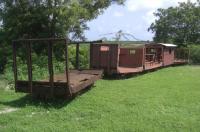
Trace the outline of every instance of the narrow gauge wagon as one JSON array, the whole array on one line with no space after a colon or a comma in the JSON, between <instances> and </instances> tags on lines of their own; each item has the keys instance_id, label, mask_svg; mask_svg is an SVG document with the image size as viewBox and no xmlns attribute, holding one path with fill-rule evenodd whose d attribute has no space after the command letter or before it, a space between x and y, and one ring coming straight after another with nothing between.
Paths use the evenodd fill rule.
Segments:
<instances>
[{"instance_id":1,"label":"narrow gauge wagon","mask_svg":"<svg viewBox=\"0 0 200 132\"><path fill-rule=\"evenodd\" d=\"M91 67L95 69L104 69L104 72L108 74L122 74L137 73L158 68L165 66L173 65L175 62L175 51L176 45L159 43L158 44L154 43L148 44L131 44L101 43L102 44L97 43L92 45L91 46Z\"/></svg>"},{"instance_id":2,"label":"narrow gauge wagon","mask_svg":"<svg viewBox=\"0 0 200 132\"><path fill-rule=\"evenodd\" d=\"M173 65L175 61L175 51L177 46L173 44L159 43L159 44L163 46L163 65L166 66Z\"/></svg>"},{"instance_id":3,"label":"narrow gauge wagon","mask_svg":"<svg viewBox=\"0 0 200 132\"><path fill-rule=\"evenodd\" d=\"M96 43L96 44L91 45L91 64L90 62L91 68L98 69L103 69L106 74L116 74L114 73L121 74L134 73L143 71L143 67L144 59L145 59L143 55L144 54L144 50L143 45L128 45L110 44L106 44L104 43L100 44Z\"/></svg>"},{"instance_id":4,"label":"narrow gauge wagon","mask_svg":"<svg viewBox=\"0 0 200 132\"><path fill-rule=\"evenodd\" d=\"M15 88L16 92L20 92L29 93L35 96L37 96L46 98L63 97L69 97L74 95L80 91L84 89L93 84L96 80L100 79L102 74L102 70L91 70L93 69L85 70L80 70L79 65L79 44L92 43L94 42L69 42L65 39L47 38L49 39L30 39L14 40L13 43L13 56L14 68ZM45 79L37 81L33 81L32 74L32 57L31 53L32 48L36 43L48 48L48 65L49 77ZM65 51L65 67L62 68L66 71L62 74L54 75L53 61L53 48L55 44L60 44L62 43L63 44ZM17 46L22 46L20 45L25 45L26 47L24 52L26 53L27 57L27 58L28 80L19 80L18 78L17 57ZM68 50L68 45L70 44L76 44L76 69L74 70L69 70L69 63L68 59L69 55Z\"/></svg>"},{"instance_id":5,"label":"narrow gauge wagon","mask_svg":"<svg viewBox=\"0 0 200 132\"><path fill-rule=\"evenodd\" d=\"M67 97L72 96L91 85L97 80L101 78L103 71L108 74L124 74L137 73L154 69L175 64L184 64L188 62L188 57L189 53L187 49L182 50L180 51L176 49L176 45L159 43L159 44L154 43L150 44L118 44L102 43L102 41L84 42L69 42L65 39L48 38L46 39L29 39L13 40L13 54L15 86L16 92L30 93L35 96L39 96L49 98L58 97ZM32 46L37 43L47 47L48 55L48 65L49 77L38 81L33 80L32 65ZM54 45L58 44L63 43L65 48L65 64L64 73L54 75L53 60L53 49ZM21 45L25 45L27 61L28 76L28 80L18 80L17 55L17 47ZM86 70L80 70L79 61L79 44L83 44L88 42L90 45L90 69ZM76 70L69 70L68 51L68 44L76 44Z\"/></svg>"}]
</instances>

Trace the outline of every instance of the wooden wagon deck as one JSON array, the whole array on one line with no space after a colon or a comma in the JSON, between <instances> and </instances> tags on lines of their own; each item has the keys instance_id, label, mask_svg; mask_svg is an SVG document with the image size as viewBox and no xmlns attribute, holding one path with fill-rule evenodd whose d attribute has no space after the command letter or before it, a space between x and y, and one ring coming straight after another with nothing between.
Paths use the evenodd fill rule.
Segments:
<instances>
[{"instance_id":1,"label":"wooden wagon deck","mask_svg":"<svg viewBox=\"0 0 200 132\"><path fill-rule=\"evenodd\" d=\"M153 63L155 64L146 63L145 66L145 70L157 69L158 68L162 67L164 65L161 63Z\"/></svg>"},{"instance_id":2,"label":"wooden wagon deck","mask_svg":"<svg viewBox=\"0 0 200 132\"><path fill-rule=\"evenodd\" d=\"M143 71L143 67L130 68L124 67L118 67L118 69L117 69L119 74L127 74L134 73L138 73Z\"/></svg>"},{"instance_id":3,"label":"wooden wagon deck","mask_svg":"<svg viewBox=\"0 0 200 132\"><path fill-rule=\"evenodd\" d=\"M70 89L72 94L73 94L77 93L87 87L92 85L95 81L101 78L103 71L99 70L80 70L82 71L75 70L71 70L69 73L70 85L69 83L70 88L68 90L67 85L66 75L65 73L56 75L54 75L54 81L53 85L54 95L57 96L64 96L68 95L70 91L69 91ZM46 96L50 95L51 91L51 85L47 78L46 80L36 81L32 81L32 94L40 95L42 96ZM29 86L29 81L17 81L17 92L31 93L31 90Z\"/></svg>"},{"instance_id":4,"label":"wooden wagon deck","mask_svg":"<svg viewBox=\"0 0 200 132\"><path fill-rule=\"evenodd\" d=\"M187 64L188 62L188 60L182 59L175 59L174 64L174 65L178 65Z\"/></svg>"}]
</instances>

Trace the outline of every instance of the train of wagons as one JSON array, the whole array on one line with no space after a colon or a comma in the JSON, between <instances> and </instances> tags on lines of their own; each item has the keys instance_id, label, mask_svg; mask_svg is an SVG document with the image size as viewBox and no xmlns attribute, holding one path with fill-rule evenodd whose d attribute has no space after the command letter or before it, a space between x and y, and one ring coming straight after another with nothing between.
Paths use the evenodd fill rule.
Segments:
<instances>
[{"instance_id":1,"label":"train of wagons","mask_svg":"<svg viewBox=\"0 0 200 132\"><path fill-rule=\"evenodd\" d=\"M106 43L97 43L91 45L90 55L91 55L90 67L94 69L104 69L105 74L125 74L136 73L150 70L168 66L173 65L184 64L188 63L189 59L188 57L189 53L189 50L185 49L181 50L177 48L177 46L173 44L159 43L136 44L130 44L132 43L127 44Z\"/></svg>"},{"instance_id":2,"label":"train of wagons","mask_svg":"<svg viewBox=\"0 0 200 132\"><path fill-rule=\"evenodd\" d=\"M22 39L13 41L13 63L15 86L15 92L21 92L28 93L35 97L49 98L62 97L67 98L72 97L81 91L93 85L96 81L102 77L103 73L108 75L121 74L134 74L156 69L162 67L173 65L182 64L188 64L188 56L189 52L186 50L182 51L177 49L177 46L173 44L156 43L138 44L134 44L128 43L128 44L116 42L104 42L100 41L84 42L75 42L69 41L64 38L44 38L42 39ZM47 66L49 74L47 77L41 80L33 79L32 49L35 44L46 46L48 59L48 66ZM53 61L53 57L54 45L58 45L56 44L64 45L65 57L65 62L64 73L55 74ZM22 48L26 54L27 60L27 80L23 80L19 78L19 74L17 58L17 50L21 45L25 45L26 48ZM90 68L86 70L87 69L80 69L79 63L80 59L79 55L80 53L79 46L83 44L90 44ZM69 57L71 56L68 51L69 45L73 44L76 46L76 64L75 69L71 70L69 67Z\"/></svg>"}]
</instances>

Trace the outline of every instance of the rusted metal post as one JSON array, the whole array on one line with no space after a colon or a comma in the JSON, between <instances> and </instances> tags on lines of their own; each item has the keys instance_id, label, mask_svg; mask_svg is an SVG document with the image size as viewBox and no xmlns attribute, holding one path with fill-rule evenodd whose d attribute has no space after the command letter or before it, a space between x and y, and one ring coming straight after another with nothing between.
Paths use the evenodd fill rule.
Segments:
<instances>
[{"instance_id":1,"label":"rusted metal post","mask_svg":"<svg viewBox=\"0 0 200 132\"><path fill-rule=\"evenodd\" d=\"M17 57L16 48L16 42L13 41L12 43L13 47L13 64L14 76L15 88L15 92L17 92L17 82L18 78L17 71L17 60L16 55Z\"/></svg>"},{"instance_id":2,"label":"rusted metal post","mask_svg":"<svg viewBox=\"0 0 200 132\"><path fill-rule=\"evenodd\" d=\"M109 48L107 52L107 57L108 61L107 59L108 64L107 62L108 66L107 64L108 68L107 66L108 73L110 73L110 68L111 62L110 57L111 59L111 54L114 54L112 52L113 46L110 45L108 46Z\"/></svg>"},{"instance_id":3,"label":"rusted metal post","mask_svg":"<svg viewBox=\"0 0 200 132\"><path fill-rule=\"evenodd\" d=\"M31 44L30 40L26 46L27 46L27 61L28 75L28 79L29 83L30 93L32 94L33 91L32 86L32 56L31 55L32 51L31 46L32 48Z\"/></svg>"},{"instance_id":4,"label":"rusted metal post","mask_svg":"<svg viewBox=\"0 0 200 132\"><path fill-rule=\"evenodd\" d=\"M53 99L54 95L54 74L53 68L53 64L52 60L53 62L52 55L53 49L52 45L52 41L50 39L48 42L48 65L49 75L49 79L51 90L51 96Z\"/></svg>"},{"instance_id":5,"label":"rusted metal post","mask_svg":"<svg viewBox=\"0 0 200 132\"><path fill-rule=\"evenodd\" d=\"M166 65L164 63L164 47L162 47L162 66Z\"/></svg>"},{"instance_id":6,"label":"rusted metal post","mask_svg":"<svg viewBox=\"0 0 200 132\"><path fill-rule=\"evenodd\" d=\"M79 43L77 43L76 46L76 69L79 70L80 70L80 66L79 57Z\"/></svg>"},{"instance_id":7,"label":"rusted metal post","mask_svg":"<svg viewBox=\"0 0 200 132\"><path fill-rule=\"evenodd\" d=\"M90 66L90 70L93 66L93 63L92 65L93 61L93 43L90 43L90 60L89 64Z\"/></svg>"},{"instance_id":8,"label":"rusted metal post","mask_svg":"<svg viewBox=\"0 0 200 132\"><path fill-rule=\"evenodd\" d=\"M66 70L66 82L67 84L66 91L69 91L70 95L71 97L72 95L72 91L70 86L70 82L69 71L69 65L68 61L69 63L68 49L68 42L66 38L65 43L65 54L66 64L65 62Z\"/></svg>"},{"instance_id":9,"label":"rusted metal post","mask_svg":"<svg viewBox=\"0 0 200 132\"><path fill-rule=\"evenodd\" d=\"M144 46L144 54L143 55L144 59L144 63L143 70L147 69L146 68L146 46Z\"/></svg>"},{"instance_id":10,"label":"rusted metal post","mask_svg":"<svg viewBox=\"0 0 200 132\"><path fill-rule=\"evenodd\" d=\"M143 71L145 68L145 47L142 48L143 52L142 63Z\"/></svg>"},{"instance_id":11,"label":"rusted metal post","mask_svg":"<svg viewBox=\"0 0 200 132\"><path fill-rule=\"evenodd\" d=\"M98 56L99 58L98 65L98 69L102 68L101 67L101 55L102 51L101 50L101 46L99 44L99 52L98 50L99 54Z\"/></svg>"}]
</instances>

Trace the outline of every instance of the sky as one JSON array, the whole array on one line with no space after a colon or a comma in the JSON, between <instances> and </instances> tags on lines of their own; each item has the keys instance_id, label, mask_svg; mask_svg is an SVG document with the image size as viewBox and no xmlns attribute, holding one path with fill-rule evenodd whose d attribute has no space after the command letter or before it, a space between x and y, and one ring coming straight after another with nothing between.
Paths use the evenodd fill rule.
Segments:
<instances>
[{"instance_id":1,"label":"sky","mask_svg":"<svg viewBox=\"0 0 200 132\"><path fill-rule=\"evenodd\" d=\"M138 39L143 40L152 40L154 35L153 33L147 31L147 30L153 21L154 22L156 18L154 17L153 12L154 12L159 8L167 8L171 6L177 6L179 2L187 2L187 0L126 0L125 5L120 5L114 4L105 10L104 10L103 14L99 15L96 19L89 22L88 21L89 30L85 32L85 35L88 40L97 40L106 37L110 39L114 37L114 35L106 35L104 34L115 33L121 30L125 33L129 33L133 35ZM192 2L196 2L196 0L189 0ZM130 38L130 40L135 40L131 38Z\"/></svg>"}]
</instances>

